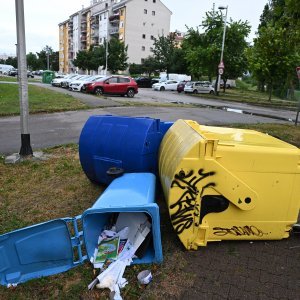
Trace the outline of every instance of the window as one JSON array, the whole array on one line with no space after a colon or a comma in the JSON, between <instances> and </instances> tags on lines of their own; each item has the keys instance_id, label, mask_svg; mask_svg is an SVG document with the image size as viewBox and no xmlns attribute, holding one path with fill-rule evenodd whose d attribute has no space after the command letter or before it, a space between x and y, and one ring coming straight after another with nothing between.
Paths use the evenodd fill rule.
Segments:
<instances>
[{"instance_id":1,"label":"window","mask_svg":"<svg viewBox=\"0 0 300 300\"><path fill-rule=\"evenodd\" d=\"M147 9L144 9L144 14L147 14Z\"/></svg>"},{"instance_id":2,"label":"window","mask_svg":"<svg viewBox=\"0 0 300 300\"><path fill-rule=\"evenodd\" d=\"M152 34L150 38L152 40L154 40L154 36Z\"/></svg>"},{"instance_id":3,"label":"window","mask_svg":"<svg viewBox=\"0 0 300 300\"><path fill-rule=\"evenodd\" d=\"M152 15L155 16L155 11L152 11Z\"/></svg>"},{"instance_id":4,"label":"window","mask_svg":"<svg viewBox=\"0 0 300 300\"><path fill-rule=\"evenodd\" d=\"M106 82L111 83L117 83L118 82L118 78L116 77L111 77L113 78L109 78Z\"/></svg>"},{"instance_id":5,"label":"window","mask_svg":"<svg viewBox=\"0 0 300 300\"><path fill-rule=\"evenodd\" d=\"M142 51L145 51L145 46L142 46Z\"/></svg>"},{"instance_id":6,"label":"window","mask_svg":"<svg viewBox=\"0 0 300 300\"><path fill-rule=\"evenodd\" d=\"M142 65L145 61L145 59L143 57L141 60Z\"/></svg>"},{"instance_id":7,"label":"window","mask_svg":"<svg viewBox=\"0 0 300 300\"><path fill-rule=\"evenodd\" d=\"M146 37L145 33L144 35L143 33L142 38L145 39Z\"/></svg>"},{"instance_id":8,"label":"window","mask_svg":"<svg viewBox=\"0 0 300 300\"><path fill-rule=\"evenodd\" d=\"M156 0L153 0L153 3L156 3Z\"/></svg>"},{"instance_id":9,"label":"window","mask_svg":"<svg viewBox=\"0 0 300 300\"><path fill-rule=\"evenodd\" d=\"M150 51L152 52L153 51L153 47L150 47Z\"/></svg>"},{"instance_id":10,"label":"window","mask_svg":"<svg viewBox=\"0 0 300 300\"><path fill-rule=\"evenodd\" d=\"M126 83L130 82L130 79L125 77L126 78L122 77L119 77L119 83Z\"/></svg>"},{"instance_id":11,"label":"window","mask_svg":"<svg viewBox=\"0 0 300 300\"><path fill-rule=\"evenodd\" d=\"M146 22L143 22L143 26L147 25L146 24Z\"/></svg>"}]
</instances>

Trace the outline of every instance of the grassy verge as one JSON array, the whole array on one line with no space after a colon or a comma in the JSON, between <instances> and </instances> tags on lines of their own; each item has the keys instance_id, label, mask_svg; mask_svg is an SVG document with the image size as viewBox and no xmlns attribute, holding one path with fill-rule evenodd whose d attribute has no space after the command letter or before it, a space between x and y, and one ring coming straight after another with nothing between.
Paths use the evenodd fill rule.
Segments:
<instances>
[{"instance_id":1,"label":"grassy verge","mask_svg":"<svg viewBox=\"0 0 300 300\"><path fill-rule=\"evenodd\" d=\"M227 89L224 93L221 89L219 96L211 95L197 95L195 96L206 98L210 98L219 100L223 100L236 102L249 103L249 104L262 106L271 107L285 108L296 109L298 103L297 101L283 100L277 97L273 96L271 101L268 100L268 95L269 94L251 90L233 89Z\"/></svg>"},{"instance_id":2,"label":"grassy verge","mask_svg":"<svg viewBox=\"0 0 300 300\"><path fill-rule=\"evenodd\" d=\"M40 87L29 85L28 89L29 107L30 113L45 112L54 112L70 110L75 110L88 108L88 106L84 104L77 99L71 96L56 92ZM18 85L12 84L0 84L0 116L3 116L19 114L20 110Z\"/></svg>"},{"instance_id":3,"label":"grassy verge","mask_svg":"<svg viewBox=\"0 0 300 300\"><path fill-rule=\"evenodd\" d=\"M0 178L1 182L0 191L0 234L26 226L58 218L77 216L92 205L105 187L91 184L82 171L79 160L77 146L69 145L46 150L51 156L48 161L39 162L27 161L17 165L5 165L0 158ZM161 265L131 266L126 269L125 276L130 283L122 290L123 299L179 299L182 290L187 289L193 285L194 275L187 271L191 262L188 258L170 224L168 211L160 192L157 197L160 208L162 239L162 243L164 255L164 261ZM0 286L0 299L90 299L108 299L108 291L97 290L87 291L87 286L96 275L88 262L81 266L64 273L40 279L30 281L13 289L9 289ZM235 127L255 129L278 137L300 147L300 134L299 129L291 125L266 124L252 125L240 125ZM138 284L136 278L138 272L146 268L151 270L155 279L149 286L143 287Z\"/></svg>"},{"instance_id":4,"label":"grassy verge","mask_svg":"<svg viewBox=\"0 0 300 300\"><path fill-rule=\"evenodd\" d=\"M17 77L15 76L4 76L0 75L0 81L9 82L17 82ZM28 78L28 82L41 82L41 79L39 78L35 78L37 77L31 78L32 77Z\"/></svg>"}]
</instances>

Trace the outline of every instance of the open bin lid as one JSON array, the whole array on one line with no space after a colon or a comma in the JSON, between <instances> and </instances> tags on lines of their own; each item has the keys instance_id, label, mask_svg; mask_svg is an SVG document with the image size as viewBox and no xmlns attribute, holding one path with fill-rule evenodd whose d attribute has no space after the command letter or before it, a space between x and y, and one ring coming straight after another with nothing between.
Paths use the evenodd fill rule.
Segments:
<instances>
[{"instance_id":1,"label":"open bin lid","mask_svg":"<svg viewBox=\"0 0 300 300\"><path fill-rule=\"evenodd\" d=\"M67 218L50 221L20 229L0 236L0 285L17 284L32 279L55 274L68 270L83 262L86 257L82 257L81 250L77 249L78 257L78 261L74 262L73 247L80 247L80 241L79 234L77 230L76 219ZM68 228L68 224L74 224L75 237L71 237L70 232Z\"/></svg>"}]
</instances>

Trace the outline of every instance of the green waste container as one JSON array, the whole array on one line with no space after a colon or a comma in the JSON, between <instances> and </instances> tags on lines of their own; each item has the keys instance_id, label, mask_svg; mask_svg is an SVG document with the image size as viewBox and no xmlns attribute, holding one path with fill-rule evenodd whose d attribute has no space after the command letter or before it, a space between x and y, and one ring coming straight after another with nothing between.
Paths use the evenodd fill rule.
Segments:
<instances>
[{"instance_id":1,"label":"green waste container","mask_svg":"<svg viewBox=\"0 0 300 300\"><path fill-rule=\"evenodd\" d=\"M55 77L55 73L56 72L47 70L43 72L42 81L43 83L47 83L50 84Z\"/></svg>"}]
</instances>

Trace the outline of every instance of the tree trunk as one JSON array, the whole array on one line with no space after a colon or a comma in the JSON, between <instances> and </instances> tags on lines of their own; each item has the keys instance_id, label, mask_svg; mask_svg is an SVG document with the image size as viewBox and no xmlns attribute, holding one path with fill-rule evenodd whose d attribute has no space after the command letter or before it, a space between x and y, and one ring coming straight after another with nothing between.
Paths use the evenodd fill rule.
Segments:
<instances>
[{"instance_id":1,"label":"tree trunk","mask_svg":"<svg viewBox=\"0 0 300 300\"><path fill-rule=\"evenodd\" d=\"M273 87L272 83L271 83L268 88L269 92L269 99L267 99L271 102L272 95Z\"/></svg>"},{"instance_id":2,"label":"tree trunk","mask_svg":"<svg viewBox=\"0 0 300 300\"><path fill-rule=\"evenodd\" d=\"M227 79L224 78L223 81L223 91L225 94L226 89L226 85Z\"/></svg>"}]
</instances>

